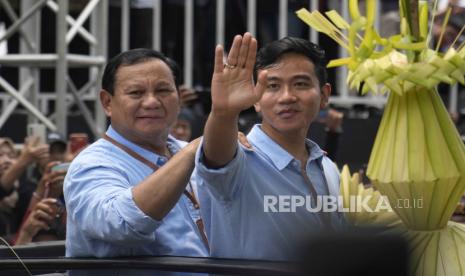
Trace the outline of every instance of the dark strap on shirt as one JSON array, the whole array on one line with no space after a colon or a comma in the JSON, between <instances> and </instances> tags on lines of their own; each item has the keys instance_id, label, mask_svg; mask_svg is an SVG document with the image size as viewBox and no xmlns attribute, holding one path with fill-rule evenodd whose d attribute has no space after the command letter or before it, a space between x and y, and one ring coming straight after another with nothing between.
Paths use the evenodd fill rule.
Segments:
<instances>
[{"instance_id":1,"label":"dark strap on shirt","mask_svg":"<svg viewBox=\"0 0 465 276\"><path fill-rule=\"evenodd\" d=\"M132 150L126 146L118 142L112 138L105 134L103 137L103 138L121 149L134 158L143 163L149 167L154 171L156 171L159 167L145 158L140 155Z\"/></svg>"},{"instance_id":2,"label":"dark strap on shirt","mask_svg":"<svg viewBox=\"0 0 465 276\"><path fill-rule=\"evenodd\" d=\"M159 166L153 163L134 151L128 147L120 143L114 139L105 134L103 138L121 149L134 158L146 165L154 171L158 170ZM201 216L196 222L199 232L203 241L205 245L209 248L208 238L206 237L204 224ZM193 205L195 209L199 209L200 206L195 196L194 191L190 192L186 188L183 192Z\"/></svg>"}]
</instances>

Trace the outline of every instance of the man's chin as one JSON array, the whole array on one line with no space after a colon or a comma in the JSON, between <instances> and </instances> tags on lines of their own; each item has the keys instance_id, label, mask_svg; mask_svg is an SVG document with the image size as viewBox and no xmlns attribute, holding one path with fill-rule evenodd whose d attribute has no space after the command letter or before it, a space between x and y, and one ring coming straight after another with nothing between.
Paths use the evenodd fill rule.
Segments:
<instances>
[{"instance_id":1,"label":"man's chin","mask_svg":"<svg viewBox=\"0 0 465 276\"><path fill-rule=\"evenodd\" d=\"M292 128L286 127L288 128L284 128L278 129L278 131L286 135L293 135L297 133L300 133L302 130L302 128Z\"/></svg>"},{"instance_id":2,"label":"man's chin","mask_svg":"<svg viewBox=\"0 0 465 276\"><path fill-rule=\"evenodd\" d=\"M159 128L143 128L138 130L139 133L145 135L143 136L152 137L162 135L165 133L167 133L168 132L163 130L165 129Z\"/></svg>"},{"instance_id":3,"label":"man's chin","mask_svg":"<svg viewBox=\"0 0 465 276\"><path fill-rule=\"evenodd\" d=\"M143 117L141 118L137 118L137 123L142 124L159 124L163 123L166 119L167 118L157 117Z\"/></svg>"},{"instance_id":4,"label":"man's chin","mask_svg":"<svg viewBox=\"0 0 465 276\"><path fill-rule=\"evenodd\" d=\"M301 130L309 127L300 122L298 122L294 120L295 121L284 122L280 122L274 125L274 128L281 132L290 132L290 133L298 131L303 131Z\"/></svg>"}]
</instances>

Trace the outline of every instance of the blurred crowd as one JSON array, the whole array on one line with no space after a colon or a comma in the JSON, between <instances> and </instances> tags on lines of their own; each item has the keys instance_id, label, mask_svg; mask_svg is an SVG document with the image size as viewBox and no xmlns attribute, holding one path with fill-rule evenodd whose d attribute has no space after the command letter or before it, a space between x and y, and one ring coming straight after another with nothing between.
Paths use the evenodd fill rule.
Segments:
<instances>
[{"instance_id":1,"label":"blurred crowd","mask_svg":"<svg viewBox=\"0 0 465 276\"><path fill-rule=\"evenodd\" d=\"M42 142L40 137L34 135L26 137L24 143L19 150L11 140L6 137L0 138L0 235L11 244L20 245L34 241L65 240L66 213L64 206L62 185L66 172L67 166L81 149L73 147L59 132L49 132L45 143Z\"/></svg>"}]
</instances>

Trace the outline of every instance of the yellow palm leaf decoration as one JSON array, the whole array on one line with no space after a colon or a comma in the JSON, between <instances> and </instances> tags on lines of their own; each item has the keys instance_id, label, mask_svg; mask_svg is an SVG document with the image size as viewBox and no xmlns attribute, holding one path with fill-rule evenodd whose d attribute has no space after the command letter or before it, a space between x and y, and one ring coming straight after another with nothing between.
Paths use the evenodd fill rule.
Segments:
<instances>
[{"instance_id":1,"label":"yellow palm leaf decoration","mask_svg":"<svg viewBox=\"0 0 465 276\"><path fill-rule=\"evenodd\" d=\"M317 11L310 12L304 9L298 11L297 15L305 22L318 31L326 34L348 50L349 56L329 62L329 66L347 66L349 70L348 84L362 92L382 93L389 90L389 97L370 157L367 174L383 196L387 196L394 210L403 223L399 230L411 241L411 275L465 275L465 226L448 221L465 189L465 147L436 90L436 86L441 82L452 84L459 82L465 85L465 47L451 48L444 53L438 53L441 38L435 49L429 49L428 22L428 7L426 1L400 0L401 29L400 34L386 38L381 38L373 26L376 7L376 0L366 0L366 11L364 16L360 14L357 0L349 0L349 9L352 22L348 23L335 11L326 13L327 18ZM376 218L381 213L367 219L366 215L348 215L348 220L355 223L362 222L388 223L393 224L394 220ZM344 196L356 190L345 188L349 182L358 182L346 170L341 176L341 188ZM415 202L422 200L423 205L412 208L399 208L398 204L399 199ZM450 14L450 9L445 16L444 27Z\"/></svg>"},{"instance_id":2,"label":"yellow palm leaf decoration","mask_svg":"<svg viewBox=\"0 0 465 276\"><path fill-rule=\"evenodd\" d=\"M360 181L359 173L355 173L351 176L348 166L346 164L341 171L341 178L340 193L343 198L343 208L350 211L345 213L347 221L352 224L357 226L376 225L386 226L392 228L402 227L402 223L396 214L391 209L387 210L383 209L377 212L372 212L369 210L377 210L382 196L380 192L375 190L372 188L365 188L363 184ZM364 206L358 206L365 198L369 199L366 205L369 209L361 208Z\"/></svg>"}]
</instances>

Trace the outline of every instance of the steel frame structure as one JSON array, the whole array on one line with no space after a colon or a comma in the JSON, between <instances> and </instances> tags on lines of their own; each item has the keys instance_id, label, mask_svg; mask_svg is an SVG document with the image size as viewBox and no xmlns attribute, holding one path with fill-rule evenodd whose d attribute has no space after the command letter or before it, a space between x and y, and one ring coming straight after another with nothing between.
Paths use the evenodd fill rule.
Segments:
<instances>
[{"instance_id":1,"label":"steel frame structure","mask_svg":"<svg viewBox=\"0 0 465 276\"><path fill-rule=\"evenodd\" d=\"M30 114L28 122L42 122L48 129L67 134L67 113L70 106L76 102L94 136L102 134L106 126L106 119L101 107L97 103L93 112L84 104L85 99L95 101L98 93L97 84L106 61L106 51L107 45L106 32L108 13L108 0L90 0L75 20L68 12L68 0L37 0L20 0L20 15L17 15L8 0L0 0L0 5L5 11L12 23L0 39L0 43L18 32L20 39L20 53L0 56L0 65L19 68L19 87L15 88L0 75L0 86L8 95L2 94L2 112L0 118L0 126L1 128L20 103ZM41 53L40 42L41 10L47 8L51 10L56 14L56 53L50 54ZM55 91L52 96L39 92L39 68L55 68ZM89 82L80 88L76 87L69 76L68 69L77 67L89 68ZM73 54L68 52L68 45L79 34L90 46L90 55ZM54 114L49 114L48 104L44 104L44 98L55 100L55 110ZM83 25L90 18L90 30L86 30Z\"/></svg>"},{"instance_id":2,"label":"steel frame structure","mask_svg":"<svg viewBox=\"0 0 465 276\"><path fill-rule=\"evenodd\" d=\"M20 103L32 115L28 118L30 122L40 121L51 130L57 130L63 134L67 132L66 118L69 107L76 103L95 137L99 137L106 128L106 119L98 100L99 80L107 56L108 22L109 0L89 0L76 19L68 14L68 0L20 0L20 15L16 14L8 0L0 0L0 4L12 22L4 35L0 37L0 42L7 40L15 33L20 34L20 53L0 56L0 65L20 67L20 86L15 88L0 75L0 88L8 93L0 93L1 110L0 121L0 129ZM369 95L365 97L358 97L354 91L349 91L346 84L347 68L341 67L337 73L336 86L340 95L331 97L331 102L336 105L349 107L355 104L361 104L382 108L387 100L384 95ZM184 84L189 87L193 86L194 28L194 0L184 0ZM45 54L40 52L40 24L41 20L40 9L49 9L57 14L56 27L56 54ZM163 0L153 0L152 45L154 49L161 50L162 15L161 10ZM121 51L129 49L130 0L121 0ZM216 20L215 43L225 44L225 0L216 0ZM51 93L39 92L39 68L55 68L55 91ZM278 37L285 37L288 32L288 0L279 0L279 8ZM89 68L89 82L78 89L68 75L68 69L76 67ZM247 30L256 35L257 16L257 0L247 0ZM68 53L68 45L78 34L89 44L90 55ZM348 18L347 0L329 0L330 7L337 9L343 17ZM451 91L450 108L457 105L457 89ZM310 10L318 9L318 0L308 0L308 6ZM318 34L309 28L309 36L312 41L318 43ZM55 114L48 115L50 101L55 101ZM94 102L94 111L87 108L85 101ZM83 24L90 19L90 30L84 29ZM345 50L340 47L339 56L346 56Z\"/></svg>"}]
</instances>

